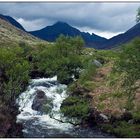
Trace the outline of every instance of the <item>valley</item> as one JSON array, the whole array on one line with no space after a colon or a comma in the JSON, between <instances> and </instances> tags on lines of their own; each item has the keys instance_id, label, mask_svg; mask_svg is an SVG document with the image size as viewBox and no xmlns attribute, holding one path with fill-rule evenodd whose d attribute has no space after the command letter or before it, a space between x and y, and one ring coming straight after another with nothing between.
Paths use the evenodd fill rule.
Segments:
<instances>
[{"instance_id":1,"label":"valley","mask_svg":"<svg viewBox=\"0 0 140 140\"><path fill-rule=\"evenodd\" d=\"M64 22L59 22L38 31L28 32L12 18L6 16L0 15L0 99L0 137L21 138L32 138L30 137L45 138L60 137L69 138L109 138L116 137L135 138L140 137L140 101L140 44L139 23L123 34L109 39L103 38L95 34L90 35L89 33L82 32Z\"/></svg>"}]
</instances>

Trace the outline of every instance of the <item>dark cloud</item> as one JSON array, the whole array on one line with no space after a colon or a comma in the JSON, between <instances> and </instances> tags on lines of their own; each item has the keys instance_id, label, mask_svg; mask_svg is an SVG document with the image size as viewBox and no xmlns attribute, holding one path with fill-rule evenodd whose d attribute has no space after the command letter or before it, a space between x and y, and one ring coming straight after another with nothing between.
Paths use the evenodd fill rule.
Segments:
<instances>
[{"instance_id":1,"label":"dark cloud","mask_svg":"<svg viewBox=\"0 0 140 140\"><path fill-rule=\"evenodd\" d=\"M140 3L0 3L0 13L9 15L14 17L28 30L32 30L39 29L43 27L54 23L57 21L64 21L74 26L82 29L87 28L87 29L96 30L99 32L108 32L113 33L124 32L135 24L135 21L136 11Z\"/></svg>"}]
</instances>

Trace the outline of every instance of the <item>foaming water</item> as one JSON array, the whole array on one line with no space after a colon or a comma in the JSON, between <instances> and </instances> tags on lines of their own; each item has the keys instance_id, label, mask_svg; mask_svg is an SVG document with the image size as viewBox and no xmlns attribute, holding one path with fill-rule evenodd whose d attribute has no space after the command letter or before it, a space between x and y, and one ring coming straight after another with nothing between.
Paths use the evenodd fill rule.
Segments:
<instances>
[{"instance_id":1,"label":"foaming water","mask_svg":"<svg viewBox=\"0 0 140 140\"><path fill-rule=\"evenodd\" d=\"M49 78L32 79L26 91L22 93L21 94L17 100L17 104L19 105L19 109L20 113L17 117L17 122L21 122L23 125L23 131L24 137L60 137L109 137L105 134L102 134L101 131L97 130L85 129L76 127L69 123L64 123L57 120L61 120L65 121L65 119L61 113L60 110L61 105L64 99L68 97L66 93L67 86L62 84L57 83L57 78L56 76L52 78ZM46 114L38 111L33 110L32 107L33 101L35 97L38 90L43 91L48 99L50 99L52 103L52 108L50 112Z\"/></svg>"}]
</instances>

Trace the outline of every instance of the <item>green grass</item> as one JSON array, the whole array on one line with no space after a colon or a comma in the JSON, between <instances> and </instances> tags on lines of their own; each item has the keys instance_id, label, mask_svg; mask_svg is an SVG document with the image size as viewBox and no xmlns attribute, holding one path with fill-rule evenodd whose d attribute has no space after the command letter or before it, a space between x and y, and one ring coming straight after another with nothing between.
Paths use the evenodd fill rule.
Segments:
<instances>
[{"instance_id":1,"label":"green grass","mask_svg":"<svg viewBox=\"0 0 140 140\"><path fill-rule=\"evenodd\" d=\"M97 108L100 110L103 110L105 107L103 103L99 103L101 104L98 104Z\"/></svg>"},{"instance_id":2,"label":"green grass","mask_svg":"<svg viewBox=\"0 0 140 140\"><path fill-rule=\"evenodd\" d=\"M114 133L120 137L125 137L129 138L136 137L140 137L140 125L136 124L130 124L124 121L121 122L120 121L116 127L115 129L114 127Z\"/></svg>"},{"instance_id":3,"label":"green grass","mask_svg":"<svg viewBox=\"0 0 140 140\"><path fill-rule=\"evenodd\" d=\"M139 122L140 124L140 112L139 111L135 111L134 113L133 111L133 118L135 122Z\"/></svg>"},{"instance_id":4,"label":"green grass","mask_svg":"<svg viewBox=\"0 0 140 140\"><path fill-rule=\"evenodd\" d=\"M128 122L122 121L121 121L114 123L113 125L109 124L106 124L102 125L102 130L106 132L114 134L118 137L129 138L139 138L140 136L140 124L129 124Z\"/></svg>"},{"instance_id":5,"label":"green grass","mask_svg":"<svg viewBox=\"0 0 140 140\"><path fill-rule=\"evenodd\" d=\"M115 92L111 94L110 93L111 97L116 98L121 98L125 95L121 92Z\"/></svg>"},{"instance_id":6,"label":"green grass","mask_svg":"<svg viewBox=\"0 0 140 140\"><path fill-rule=\"evenodd\" d=\"M110 96L110 94L104 93L102 93L99 98L100 101L102 101L106 99Z\"/></svg>"}]
</instances>

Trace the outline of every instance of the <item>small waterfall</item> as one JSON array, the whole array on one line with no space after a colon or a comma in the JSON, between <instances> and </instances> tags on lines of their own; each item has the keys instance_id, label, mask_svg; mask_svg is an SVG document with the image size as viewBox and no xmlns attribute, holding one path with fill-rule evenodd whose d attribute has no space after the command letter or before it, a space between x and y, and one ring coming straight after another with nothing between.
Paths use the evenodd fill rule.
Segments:
<instances>
[{"instance_id":1,"label":"small waterfall","mask_svg":"<svg viewBox=\"0 0 140 140\"><path fill-rule=\"evenodd\" d=\"M60 137L104 137L104 135L102 135L100 131L93 130L87 129L82 129L75 127L71 124L67 123L63 123L57 120L65 120L60 111L60 107L64 99L68 96L66 92L67 86L62 84L57 83L57 76L56 76L52 78L49 78L32 79L26 91L20 94L19 98L17 100L17 104L19 105L19 109L20 113L17 117L17 122L21 122L22 123L24 128L23 131L24 137ZM51 100L51 105L52 107L50 112L48 113L41 113L40 111L36 111L32 109L32 104L38 90L43 91L48 99Z\"/></svg>"}]
</instances>

